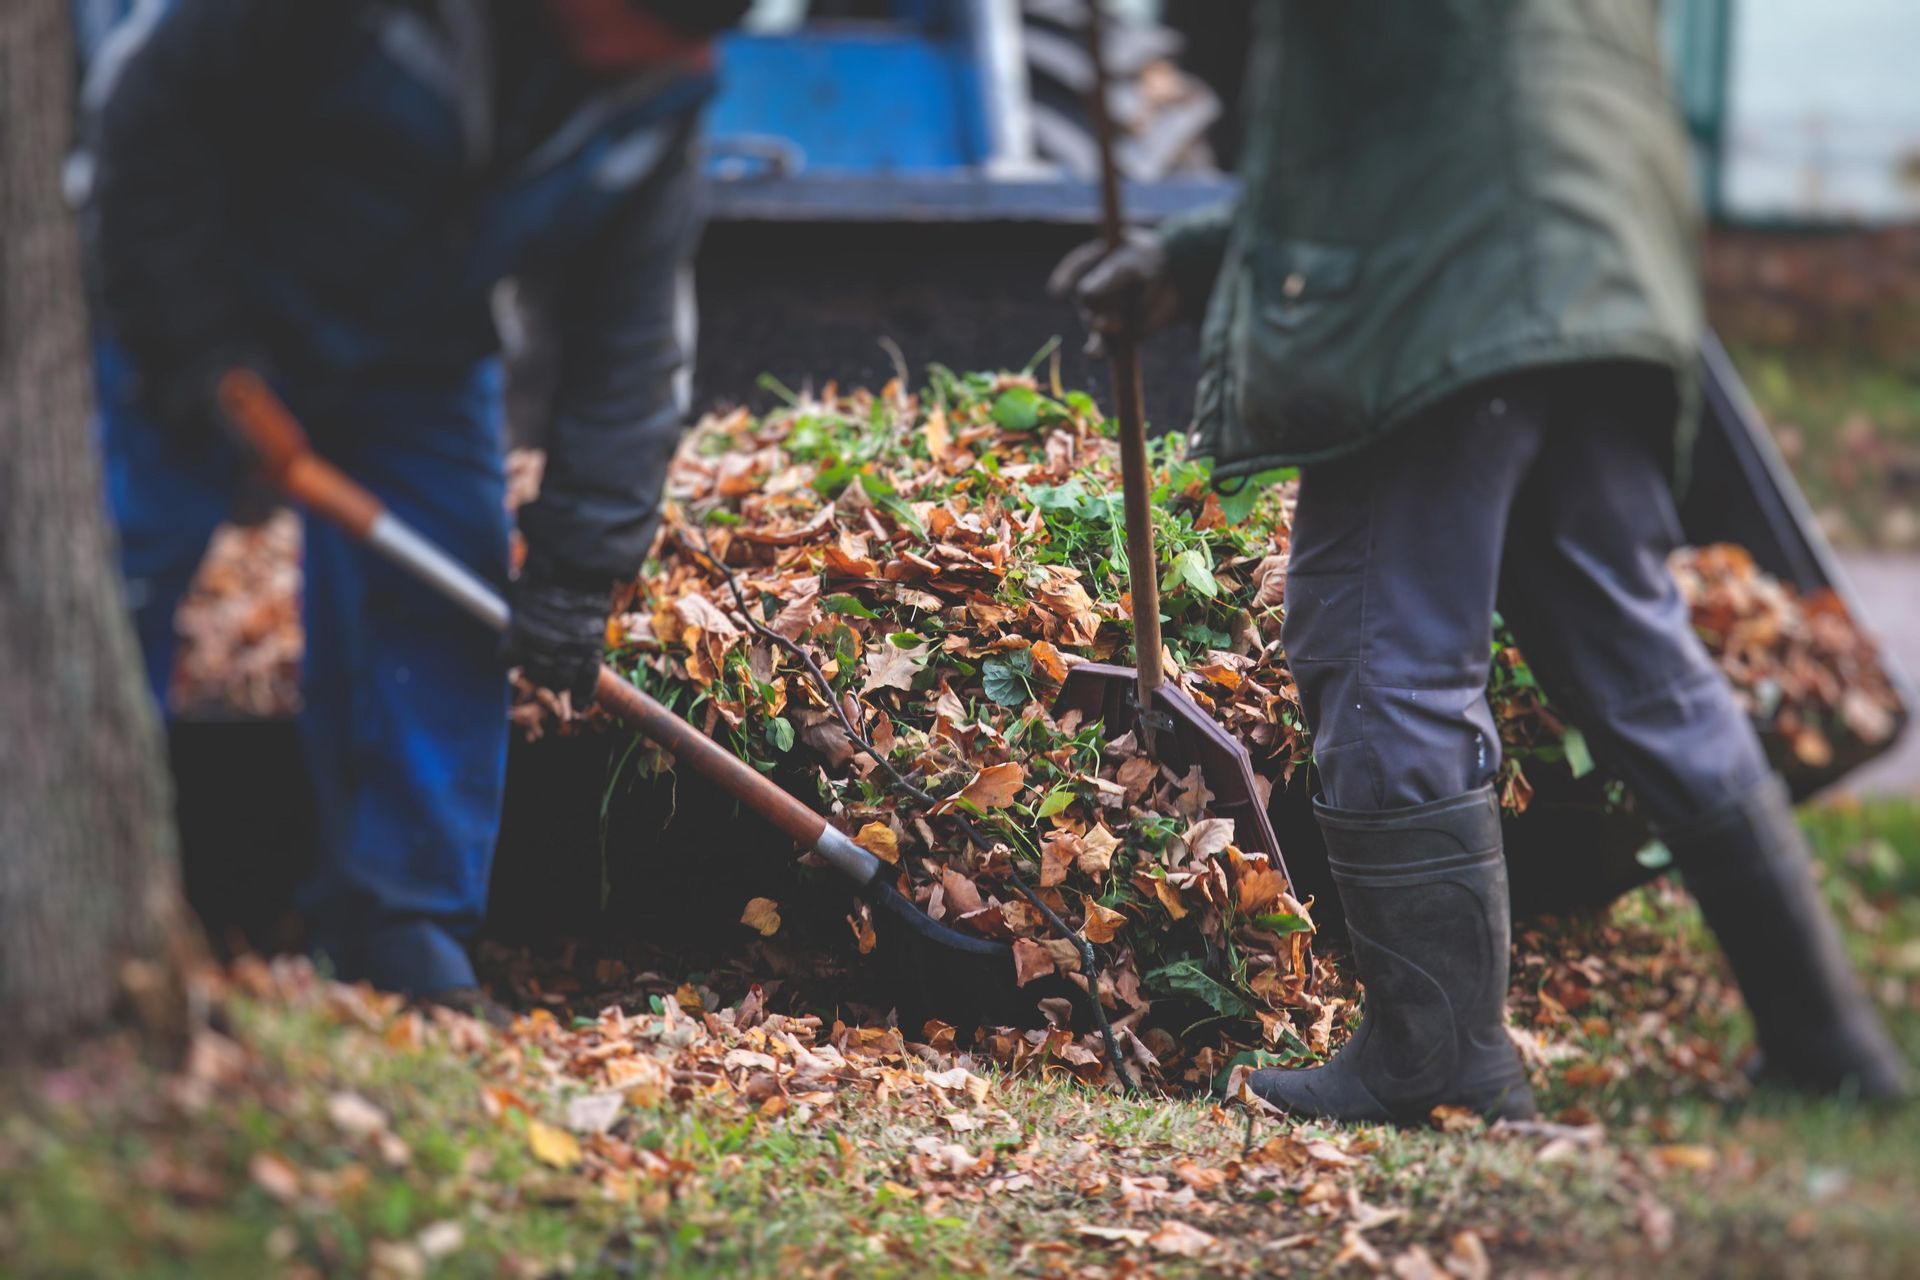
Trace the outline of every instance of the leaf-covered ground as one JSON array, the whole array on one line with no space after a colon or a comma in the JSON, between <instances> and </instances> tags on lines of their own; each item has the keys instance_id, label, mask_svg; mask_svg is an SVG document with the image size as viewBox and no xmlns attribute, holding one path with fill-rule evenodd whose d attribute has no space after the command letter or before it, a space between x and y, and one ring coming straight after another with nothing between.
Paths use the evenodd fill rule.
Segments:
<instances>
[{"instance_id":1,"label":"leaf-covered ground","mask_svg":"<svg viewBox=\"0 0 1920 1280\"><path fill-rule=\"evenodd\" d=\"M1515 1273L1905 1275L1920 1269L1920 1109L1886 1113L1746 1095L1736 1067L1746 1031L1683 895L1659 886L1622 901L1606 918L1522 933L1517 947L1513 1021L1527 1036L1548 1122L1496 1132L1290 1126L1200 1098L1123 1097L1079 1084L1065 1064L1035 1061L1019 1076L956 1053L940 1038L767 1015L752 997L728 1007L670 971L629 978L626 1010L540 1009L501 1031L461 1015L423 1015L291 966L242 965L212 983L214 1021L182 1071L156 1076L109 1044L65 1067L0 1083L0 1270L18 1276L501 1275L1162 1275L1316 1273L1477 1276ZM1920 808L1887 803L1809 813L1828 871L1825 883L1907 1051L1920 1057Z\"/></svg>"}]
</instances>

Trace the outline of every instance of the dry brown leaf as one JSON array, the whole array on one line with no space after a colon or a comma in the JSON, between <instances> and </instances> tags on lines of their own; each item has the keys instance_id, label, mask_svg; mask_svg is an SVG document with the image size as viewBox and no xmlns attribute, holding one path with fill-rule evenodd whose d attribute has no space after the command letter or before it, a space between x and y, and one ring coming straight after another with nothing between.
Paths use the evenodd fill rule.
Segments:
<instances>
[{"instance_id":1,"label":"dry brown leaf","mask_svg":"<svg viewBox=\"0 0 1920 1280\"><path fill-rule=\"evenodd\" d=\"M1076 866L1084 873L1097 879L1110 869L1113 854L1121 846L1118 838L1102 824L1096 823L1081 839L1081 850L1076 859Z\"/></svg>"},{"instance_id":2,"label":"dry brown leaf","mask_svg":"<svg viewBox=\"0 0 1920 1280\"><path fill-rule=\"evenodd\" d=\"M1070 870L1085 847L1080 838L1065 830L1053 830L1044 838L1041 848L1040 886L1047 889L1064 883Z\"/></svg>"},{"instance_id":3,"label":"dry brown leaf","mask_svg":"<svg viewBox=\"0 0 1920 1280\"><path fill-rule=\"evenodd\" d=\"M1163 876L1150 877L1152 890L1156 897L1172 918L1177 921L1186 918L1188 910L1178 890Z\"/></svg>"},{"instance_id":4,"label":"dry brown leaf","mask_svg":"<svg viewBox=\"0 0 1920 1280\"><path fill-rule=\"evenodd\" d=\"M1111 943L1126 923L1127 917L1120 912L1101 905L1088 896L1082 894L1085 912L1082 932L1089 941L1098 944Z\"/></svg>"},{"instance_id":5,"label":"dry brown leaf","mask_svg":"<svg viewBox=\"0 0 1920 1280\"><path fill-rule=\"evenodd\" d=\"M902 648L888 640L874 645L866 657L866 675L860 688L863 695L890 688L911 692L914 678L924 668L931 646L925 643L909 648Z\"/></svg>"},{"instance_id":6,"label":"dry brown leaf","mask_svg":"<svg viewBox=\"0 0 1920 1280\"><path fill-rule=\"evenodd\" d=\"M1068 672L1068 667L1058 649L1051 642L1040 640L1033 643L1030 652L1033 665L1036 671L1050 681L1057 683L1065 682Z\"/></svg>"},{"instance_id":7,"label":"dry brown leaf","mask_svg":"<svg viewBox=\"0 0 1920 1280\"><path fill-rule=\"evenodd\" d=\"M1718 1162L1717 1152L1711 1147L1697 1144L1667 1144L1653 1147L1650 1154L1660 1165L1669 1170L1696 1173L1710 1173Z\"/></svg>"},{"instance_id":8,"label":"dry brown leaf","mask_svg":"<svg viewBox=\"0 0 1920 1280\"><path fill-rule=\"evenodd\" d=\"M943 409L936 404L928 413L923 428L923 436L929 455L935 462L944 463L952 454L952 435Z\"/></svg>"},{"instance_id":9,"label":"dry brown leaf","mask_svg":"<svg viewBox=\"0 0 1920 1280\"><path fill-rule=\"evenodd\" d=\"M257 1152L249 1159L248 1172L252 1181L280 1203L289 1204L298 1198L301 1188L300 1174L296 1167L281 1156L268 1152Z\"/></svg>"},{"instance_id":10,"label":"dry brown leaf","mask_svg":"<svg viewBox=\"0 0 1920 1280\"><path fill-rule=\"evenodd\" d=\"M1211 859L1226 849L1233 841L1235 824L1231 818L1207 818L1194 823L1182 836L1193 858L1200 860Z\"/></svg>"},{"instance_id":11,"label":"dry brown leaf","mask_svg":"<svg viewBox=\"0 0 1920 1280\"><path fill-rule=\"evenodd\" d=\"M870 907L865 903L861 903L856 913L848 915L847 919L854 936L858 952L862 955L871 954L877 945L877 937Z\"/></svg>"},{"instance_id":12,"label":"dry brown leaf","mask_svg":"<svg viewBox=\"0 0 1920 1280\"><path fill-rule=\"evenodd\" d=\"M945 891L949 912L961 916L982 910L985 904L977 886L966 876L950 867L942 872L942 885Z\"/></svg>"},{"instance_id":13,"label":"dry brown leaf","mask_svg":"<svg viewBox=\"0 0 1920 1280\"><path fill-rule=\"evenodd\" d=\"M1216 1248L1219 1242L1216 1237L1178 1220L1170 1219L1157 1228L1146 1242L1149 1248L1164 1256L1185 1257L1198 1257Z\"/></svg>"},{"instance_id":14,"label":"dry brown leaf","mask_svg":"<svg viewBox=\"0 0 1920 1280\"><path fill-rule=\"evenodd\" d=\"M354 1137L364 1137L384 1131L389 1123L386 1114L360 1094L347 1091L339 1091L330 1095L326 1103L329 1117L342 1132Z\"/></svg>"},{"instance_id":15,"label":"dry brown leaf","mask_svg":"<svg viewBox=\"0 0 1920 1280\"><path fill-rule=\"evenodd\" d=\"M1017 985L1023 987L1035 979L1051 975L1054 971L1054 961L1047 947L1031 939L1016 938L1012 945L1016 974Z\"/></svg>"},{"instance_id":16,"label":"dry brown leaf","mask_svg":"<svg viewBox=\"0 0 1920 1280\"><path fill-rule=\"evenodd\" d=\"M758 931L762 936L771 937L780 929L782 921L776 901L763 897L753 897L746 905L741 918L741 923Z\"/></svg>"},{"instance_id":17,"label":"dry brown leaf","mask_svg":"<svg viewBox=\"0 0 1920 1280\"><path fill-rule=\"evenodd\" d=\"M947 812L960 800L965 800L984 810L1004 808L1012 804L1019 794L1025 777L1025 770L1021 763L1011 761L983 768L962 790L935 807L936 812Z\"/></svg>"}]
</instances>

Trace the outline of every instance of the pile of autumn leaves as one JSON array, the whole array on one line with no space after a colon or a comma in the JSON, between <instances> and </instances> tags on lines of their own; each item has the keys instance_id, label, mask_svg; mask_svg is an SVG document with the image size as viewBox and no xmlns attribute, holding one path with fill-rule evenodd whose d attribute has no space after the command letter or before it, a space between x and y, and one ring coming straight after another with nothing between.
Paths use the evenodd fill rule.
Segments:
<instances>
[{"instance_id":1,"label":"pile of autumn leaves","mask_svg":"<svg viewBox=\"0 0 1920 1280\"><path fill-rule=\"evenodd\" d=\"M1324 1053L1342 1002L1315 994L1309 911L1265 855L1243 851L1197 770L1176 777L1123 735L1050 709L1069 668L1087 660L1129 662L1131 630L1116 451L1091 400L1021 375L954 375L938 368L921 394L825 391L758 419L741 410L702 421L678 453L669 485L671 512L654 560L626 592L609 623L609 658L632 679L829 812L835 822L894 869L900 889L937 920L1014 945L1020 984L1057 974L1085 989L1077 952L1009 882L1015 867L1059 916L1101 952L1100 995L1131 1057L1152 1075L1203 1082L1249 1046L1301 1061ZM1155 444L1153 491L1169 677L1247 745L1269 780L1284 780L1309 757L1306 729L1280 641L1292 483L1259 483L1224 499L1174 436ZM1512 647L1501 649L1490 693L1511 754L1500 782L1509 809L1523 810L1531 793L1524 769L1571 762L1576 750ZM1695 557L1682 580L1722 584L1706 603L1727 607L1724 562ZM868 908L855 903L848 925L862 954L877 944ZM777 904L757 899L743 918L765 933L779 929ZM537 732L557 709L524 699L516 717ZM1067 1056L1093 1077L1101 1070L1090 1039ZM1750 698L1781 684L1759 670L1747 670ZM948 820L958 812L988 836L981 848ZM1072 1010L1055 995L1039 1011L1065 1027ZM919 804L894 783L898 772L935 801ZM1843 679L1830 692L1837 707L1862 681ZM1876 707L1897 705L1873 689L1852 697ZM1723 652L1756 668L1750 642ZM1872 650L1849 629L1864 672Z\"/></svg>"},{"instance_id":2,"label":"pile of autumn leaves","mask_svg":"<svg viewBox=\"0 0 1920 1280\"><path fill-rule=\"evenodd\" d=\"M1071 666L1088 660L1128 660L1131 630L1119 519L1117 455L1085 397L1043 394L1030 378L940 375L925 394L827 395L758 420L742 412L702 422L680 453L669 485L674 511L652 563L610 621L611 661L706 730L815 800L859 843L892 866L901 890L937 921L1012 945L1018 984L1056 976L1086 991L1079 952L1011 882L1016 868L1050 909L1101 952L1100 995L1128 1056L1147 1074L1206 1082L1249 1042L1302 1058L1326 1052L1340 1003L1313 994L1309 912L1267 855L1244 850L1197 768L1175 775L1125 735L1050 708ZM1231 518L1200 467L1161 446L1155 505L1172 679L1246 741L1276 778L1304 760L1303 720L1278 644L1289 492L1262 488ZM1074 1014L1058 983L1035 988L1041 1015L1064 1028ZM863 954L878 944L868 907L853 904L850 937ZM1097 1078L1097 1041L1068 1041L1059 1056ZM743 919L762 930L779 927L772 903L750 902ZM895 784L896 770L934 802L922 803ZM964 815L985 838L973 843L952 816ZM1197 1021L1214 1034L1183 1035Z\"/></svg>"}]
</instances>

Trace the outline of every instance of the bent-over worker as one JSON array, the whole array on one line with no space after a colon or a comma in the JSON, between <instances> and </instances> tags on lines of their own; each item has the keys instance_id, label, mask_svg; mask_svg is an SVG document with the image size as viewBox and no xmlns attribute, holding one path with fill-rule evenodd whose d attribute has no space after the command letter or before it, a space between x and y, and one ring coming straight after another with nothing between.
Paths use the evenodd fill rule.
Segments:
<instances>
[{"instance_id":1,"label":"bent-over worker","mask_svg":"<svg viewBox=\"0 0 1920 1280\"><path fill-rule=\"evenodd\" d=\"M747 7L735 0L142 0L92 50L83 103L90 154L80 162L109 494L149 680L163 700L174 654L174 613L215 527L231 511L249 464L221 427L212 388L224 370L248 366L269 378L325 454L458 560L505 589L510 527L504 504L500 375L489 299L505 276L540 298L560 343L542 495L519 515L528 558L513 588L508 654L538 685L590 699L612 584L637 572L657 523L659 493L686 407L674 389L691 337L677 287L697 235L690 145L712 78L709 38ZM322 819L320 867L301 900L316 947L342 976L410 994L456 998L476 983L465 946L484 914L506 764L508 684L497 637L320 521L305 531L303 737Z\"/></svg>"}]
</instances>

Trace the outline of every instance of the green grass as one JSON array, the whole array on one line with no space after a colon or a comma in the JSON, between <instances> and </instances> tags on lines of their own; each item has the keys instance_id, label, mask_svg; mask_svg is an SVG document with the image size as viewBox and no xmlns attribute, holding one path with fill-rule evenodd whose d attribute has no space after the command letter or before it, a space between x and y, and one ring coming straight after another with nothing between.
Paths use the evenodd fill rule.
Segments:
<instances>
[{"instance_id":1,"label":"green grass","mask_svg":"<svg viewBox=\"0 0 1920 1280\"><path fill-rule=\"evenodd\" d=\"M1159 1274L1314 1272L1333 1263L1358 1203L1399 1214L1363 1234L1388 1263L1417 1247L1437 1262L1470 1230L1503 1272L1531 1268L1579 1274L1898 1275L1920 1273L1920 1108L1890 1112L1740 1093L1720 1071L1693 1078L1672 1065L1699 1051L1731 1058L1745 1042L1744 1020L1713 979L1691 908L1673 894L1645 893L1621 904L1609 922L1557 932L1545 964L1523 971L1553 991L1553 973L1606 946L1610 981L1587 992L1576 1033L1551 1033L1575 1056L1545 1072L1541 1100L1548 1117L1604 1124L1599 1144L1380 1130L1334 1134L1361 1162L1339 1176L1338 1212L1310 1205L1314 1191L1245 1179L1197 1202L1126 1210L1120 1180L1170 1176L1180 1161L1226 1169L1282 1129L1204 1100L1125 1099L1060 1080L997 1079L993 1101L1006 1115L983 1130L955 1135L903 1105L841 1105L807 1125L745 1116L723 1096L638 1111L634 1144L680 1164L683 1174L618 1196L534 1157L524 1115L489 1115L482 1091L503 1079L555 1079L551 1094L525 1094L541 1119L558 1124L569 1088L559 1066L521 1044L460 1053L395 1045L320 1002L229 1001L230 1028L249 1061L164 1081L110 1049L64 1071L0 1087L0 1271L22 1276L486 1275L943 1275L1107 1268L1125 1252L1079 1235L1082 1225L1147 1229L1176 1217L1218 1238L1217 1253L1198 1259L1147 1256ZM1832 899L1909 1055L1920 1058L1920 805L1879 802L1809 813ZM994 1183L930 1175L915 1144L932 1135L994 1160ZM346 1090L382 1109L404 1151L341 1131L327 1100ZM307 1171L303 1191L283 1204L248 1172L263 1151ZM429 1260L417 1242L446 1238L457 1223L459 1247ZM1536 1007L1528 975L1516 988L1518 1011ZM1610 1070L1599 1084L1573 1067Z\"/></svg>"},{"instance_id":2,"label":"green grass","mask_svg":"<svg viewBox=\"0 0 1920 1280\"><path fill-rule=\"evenodd\" d=\"M1905 547L1920 546L1920 522L1914 507L1920 500L1920 361L1886 361L1857 346L1814 348L1745 343L1731 350L1740 372L1827 531L1838 542Z\"/></svg>"}]
</instances>

